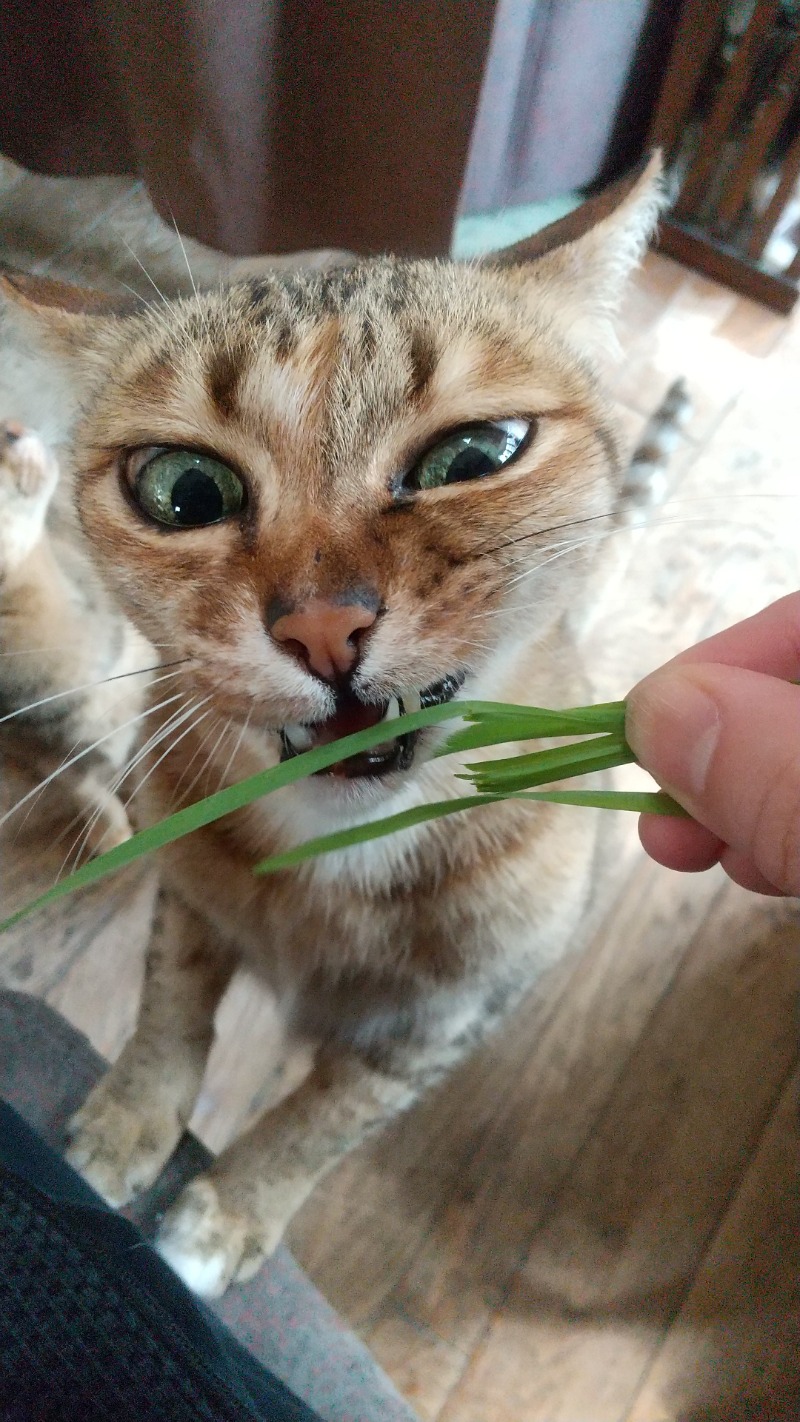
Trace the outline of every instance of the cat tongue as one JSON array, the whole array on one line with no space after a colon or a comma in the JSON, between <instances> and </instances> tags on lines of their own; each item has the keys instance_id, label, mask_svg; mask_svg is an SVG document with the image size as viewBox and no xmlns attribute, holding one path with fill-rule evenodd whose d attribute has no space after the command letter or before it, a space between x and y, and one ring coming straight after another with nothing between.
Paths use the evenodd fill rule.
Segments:
<instances>
[{"instance_id":1,"label":"cat tongue","mask_svg":"<svg viewBox=\"0 0 800 1422\"><path fill-rule=\"evenodd\" d=\"M379 723L386 714L387 705L364 704L350 693L342 693L337 699L337 709L329 719L310 728L316 745L324 745L342 737L367 729Z\"/></svg>"}]
</instances>

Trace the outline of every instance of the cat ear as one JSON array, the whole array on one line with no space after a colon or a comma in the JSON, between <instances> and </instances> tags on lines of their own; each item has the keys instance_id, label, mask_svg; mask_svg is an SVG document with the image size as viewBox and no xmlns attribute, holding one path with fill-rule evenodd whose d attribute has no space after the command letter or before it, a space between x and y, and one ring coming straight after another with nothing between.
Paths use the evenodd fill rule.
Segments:
<instances>
[{"instance_id":1,"label":"cat ear","mask_svg":"<svg viewBox=\"0 0 800 1422\"><path fill-rule=\"evenodd\" d=\"M133 294L116 297L104 292L76 286L46 277L5 269L0 274L0 289L8 302L15 306L31 311L61 313L65 316L93 316L97 315L120 316L134 314L145 305L144 301Z\"/></svg>"},{"instance_id":2,"label":"cat ear","mask_svg":"<svg viewBox=\"0 0 800 1422\"><path fill-rule=\"evenodd\" d=\"M58 441L71 428L89 385L118 359L121 346L125 340L125 317L141 307L138 301L118 300L99 291L88 290L48 278L5 270L0 273L0 304L2 308L4 349L13 353L16 385L46 392L34 422Z\"/></svg>"},{"instance_id":3,"label":"cat ear","mask_svg":"<svg viewBox=\"0 0 800 1422\"><path fill-rule=\"evenodd\" d=\"M530 300L533 307L552 321L581 353L600 355L616 345L614 323L628 278L644 254L666 200L662 180L662 156L656 150L634 171L556 222L511 247L486 259L485 265L503 270Z\"/></svg>"},{"instance_id":4,"label":"cat ear","mask_svg":"<svg viewBox=\"0 0 800 1422\"><path fill-rule=\"evenodd\" d=\"M117 357L123 335L123 318L134 314L146 304L137 298L125 295L120 299L100 291L75 286L49 278L5 269L0 274L0 284L4 321L4 340L17 350L17 359L30 367L32 380L40 379L38 372L46 370L56 378L70 400L85 387L85 381L107 368Z\"/></svg>"}]
</instances>

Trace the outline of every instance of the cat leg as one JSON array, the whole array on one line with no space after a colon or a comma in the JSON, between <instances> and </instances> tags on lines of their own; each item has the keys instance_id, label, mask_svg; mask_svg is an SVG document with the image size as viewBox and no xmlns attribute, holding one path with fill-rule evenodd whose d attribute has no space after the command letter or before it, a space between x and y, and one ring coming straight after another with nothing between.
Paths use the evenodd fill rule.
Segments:
<instances>
[{"instance_id":1,"label":"cat leg","mask_svg":"<svg viewBox=\"0 0 800 1422\"><path fill-rule=\"evenodd\" d=\"M133 832L126 810L121 799L92 771L86 771L75 778L70 788L77 805L86 817L87 827L83 838L86 851L93 857L127 841Z\"/></svg>"},{"instance_id":2,"label":"cat leg","mask_svg":"<svg viewBox=\"0 0 800 1422\"><path fill-rule=\"evenodd\" d=\"M159 895L147 957L142 1000L136 1030L119 1058L69 1123L67 1159L110 1204L120 1206L154 1182L185 1129L197 1098L213 1036L214 1013L232 973L233 961L212 941L208 925L164 889Z\"/></svg>"},{"instance_id":3,"label":"cat leg","mask_svg":"<svg viewBox=\"0 0 800 1422\"><path fill-rule=\"evenodd\" d=\"M287 1225L318 1182L343 1156L358 1145L367 1135L413 1103L419 1091L413 1083L373 1069L354 1055L318 1061L301 1087L261 1119L221 1154L210 1170L189 1184L163 1219L156 1248L193 1291L206 1298L219 1297L231 1282L249 1280L279 1243Z\"/></svg>"},{"instance_id":4,"label":"cat leg","mask_svg":"<svg viewBox=\"0 0 800 1422\"><path fill-rule=\"evenodd\" d=\"M391 1039L365 1056L353 1049L326 1049L298 1090L263 1115L249 1130L225 1150L210 1169L187 1186L163 1219L157 1242L159 1252L193 1290L205 1297L219 1297L233 1280L248 1280L277 1245L289 1222L321 1178L364 1139L404 1111L467 1056L497 1026L524 989L528 975L515 973L514 978L470 990L463 986L428 998L421 1009L425 1019L412 1022L407 1040Z\"/></svg>"}]
</instances>

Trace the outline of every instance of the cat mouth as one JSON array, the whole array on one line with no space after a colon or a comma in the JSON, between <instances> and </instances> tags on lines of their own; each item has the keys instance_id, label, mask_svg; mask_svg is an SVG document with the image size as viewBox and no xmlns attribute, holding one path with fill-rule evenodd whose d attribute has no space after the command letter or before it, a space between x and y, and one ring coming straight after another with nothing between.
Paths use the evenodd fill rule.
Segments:
<instances>
[{"instance_id":1,"label":"cat mouth","mask_svg":"<svg viewBox=\"0 0 800 1422\"><path fill-rule=\"evenodd\" d=\"M337 695L336 710L327 720L307 725L285 725L280 732L282 749L281 760L285 761L308 750L388 721L409 712L450 701L464 683L465 672L448 675L420 692L405 692L379 704L362 702L353 692L345 691ZM411 766L420 731L412 731L345 759L316 774L331 775L350 779L381 777L393 772L406 770Z\"/></svg>"}]
</instances>

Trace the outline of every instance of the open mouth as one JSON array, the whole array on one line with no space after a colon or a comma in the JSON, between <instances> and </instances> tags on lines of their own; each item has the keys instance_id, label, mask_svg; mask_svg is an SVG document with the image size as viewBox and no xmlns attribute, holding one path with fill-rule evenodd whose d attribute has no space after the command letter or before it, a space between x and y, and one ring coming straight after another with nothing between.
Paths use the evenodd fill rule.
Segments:
<instances>
[{"instance_id":1,"label":"open mouth","mask_svg":"<svg viewBox=\"0 0 800 1422\"><path fill-rule=\"evenodd\" d=\"M281 729L282 762L315 747L328 744L342 737L361 731L415 710L445 703L453 698L464 682L465 673L455 673L447 676L420 692L405 692L381 704L366 704L350 691L338 693L335 713L325 721L307 725L287 725ZM376 777L410 768L420 732L416 731L390 739L366 751L343 760L317 774L349 778Z\"/></svg>"}]
</instances>

